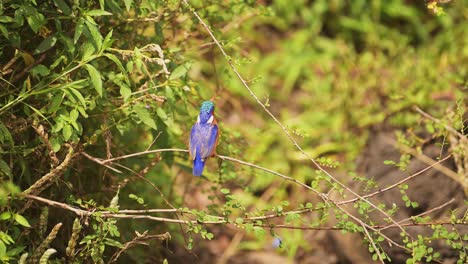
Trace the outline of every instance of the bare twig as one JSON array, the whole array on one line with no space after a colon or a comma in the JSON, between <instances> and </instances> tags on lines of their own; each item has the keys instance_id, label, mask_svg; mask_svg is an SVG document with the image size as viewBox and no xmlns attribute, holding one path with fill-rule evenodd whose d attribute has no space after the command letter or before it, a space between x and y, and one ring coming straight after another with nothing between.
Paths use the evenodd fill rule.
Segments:
<instances>
[{"instance_id":1,"label":"bare twig","mask_svg":"<svg viewBox=\"0 0 468 264\"><path fill-rule=\"evenodd\" d=\"M166 241L171 239L171 236L169 232L167 232L163 234L152 235L148 234L148 231L146 231L142 234L140 234L136 231L135 230L136 236L132 240L124 244L123 248L122 248L117 252L113 255L109 263L113 263L117 261L117 260L124 251L136 245L144 245L148 246L149 245L149 241L154 240Z\"/></svg>"},{"instance_id":2,"label":"bare twig","mask_svg":"<svg viewBox=\"0 0 468 264\"><path fill-rule=\"evenodd\" d=\"M107 164L106 164L100 159L94 157L84 152L80 153L85 157L92 161L93 161L113 171L118 173L122 173L122 171L116 169Z\"/></svg>"},{"instance_id":3,"label":"bare twig","mask_svg":"<svg viewBox=\"0 0 468 264\"><path fill-rule=\"evenodd\" d=\"M135 215L129 214L136 210L122 210L122 212L114 213L107 211L101 211L97 210L89 211L74 207L70 205L33 195L24 195L24 198L37 201L54 207L70 211L81 217L89 217L93 215L97 215L102 218L131 219L143 219L160 222L173 223L179 223L188 225L191 224L231 224L236 225L234 220L229 220L224 217L216 216L216 220L203 221L195 220L185 220L162 217L158 217L147 215ZM337 227L303 227L299 226L277 225L272 226L271 224L267 225L263 223L258 223L255 221L251 221L254 226L294 229L326 230L343 230L343 228ZM429 223L414 223L402 224L400 225L409 227L414 226L428 226L433 224L442 225L452 225L452 222L433 222ZM372 230L382 229L391 228L398 228L394 225L375 225L373 226L367 226ZM151 212L167 212L171 209L150 209ZM450 201L449 202L429 211L434 211L447 205ZM454 225L466 226L468 223L458 223ZM254 218L244 218L247 220L254 220ZM128 213L121 213L126 212Z\"/></svg>"},{"instance_id":4,"label":"bare twig","mask_svg":"<svg viewBox=\"0 0 468 264\"><path fill-rule=\"evenodd\" d=\"M455 201L455 200L453 197L452 199L436 207L424 212L419 214L399 221L399 224L402 225L402 223L412 220L413 220L417 217L420 217L429 214L433 212L441 209L447 206ZM396 225L393 224L380 228L380 230L384 230L395 226Z\"/></svg>"},{"instance_id":5,"label":"bare twig","mask_svg":"<svg viewBox=\"0 0 468 264\"><path fill-rule=\"evenodd\" d=\"M361 197L366 198L367 198L375 196L392 189L410 180L415 177L436 166L451 157L451 155L449 155L444 158L438 161L433 163L427 167L413 174L408 177L397 182L396 183L379 190L374 192L370 194L364 195ZM359 200L359 198L355 198L349 200L338 202L337 204L341 205L342 204L346 204L355 202Z\"/></svg>"}]
</instances>

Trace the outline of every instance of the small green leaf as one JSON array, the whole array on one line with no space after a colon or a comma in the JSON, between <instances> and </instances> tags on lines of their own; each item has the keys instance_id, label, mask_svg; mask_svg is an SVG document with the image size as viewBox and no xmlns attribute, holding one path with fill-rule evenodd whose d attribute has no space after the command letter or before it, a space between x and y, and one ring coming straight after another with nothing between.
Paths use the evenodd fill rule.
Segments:
<instances>
[{"instance_id":1,"label":"small green leaf","mask_svg":"<svg viewBox=\"0 0 468 264\"><path fill-rule=\"evenodd\" d=\"M62 131L62 135L63 135L65 141L68 141L72 135L73 130L71 125L67 124L63 127Z\"/></svg>"},{"instance_id":2,"label":"small green leaf","mask_svg":"<svg viewBox=\"0 0 468 264\"><path fill-rule=\"evenodd\" d=\"M24 15L30 27L34 32L34 33L38 33L39 30L46 22L44 15L38 12L36 8L33 7L29 4L27 4L22 6L24 11Z\"/></svg>"},{"instance_id":3,"label":"small green leaf","mask_svg":"<svg viewBox=\"0 0 468 264\"><path fill-rule=\"evenodd\" d=\"M212 233L206 233L205 235L206 239L211 240L215 237L214 236Z\"/></svg>"},{"instance_id":4,"label":"small green leaf","mask_svg":"<svg viewBox=\"0 0 468 264\"><path fill-rule=\"evenodd\" d=\"M12 215L11 212L7 211L0 214L0 220L4 220L2 221L10 219Z\"/></svg>"},{"instance_id":5,"label":"small green leaf","mask_svg":"<svg viewBox=\"0 0 468 264\"><path fill-rule=\"evenodd\" d=\"M75 29L75 31L73 39L74 44L76 44L80 37L85 27L84 24L84 20L81 18L80 18L77 23Z\"/></svg>"},{"instance_id":6,"label":"small green leaf","mask_svg":"<svg viewBox=\"0 0 468 264\"><path fill-rule=\"evenodd\" d=\"M78 110L74 109L70 111L70 117L72 121L76 121L79 116L79 114Z\"/></svg>"},{"instance_id":7,"label":"small green leaf","mask_svg":"<svg viewBox=\"0 0 468 264\"><path fill-rule=\"evenodd\" d=\"M133 2L133 0L124 0L124 2L127 12L129 11Z\"/></svg>"},{"instance_id":8,"label":"small green leaf","mask_svg":"<svg viewBox=\"0 0 468 264\"><path fill-rule=\"evenodd\" d=\"M173 70L169 78L169 80L173 80L178 79L186 75L191 66L191 62L188 62L181 65L180 65Z\"/></svg>"},{"instance_id":9,"label":"small green leaf","mask_svg":"<svg viewBox=\"0 0 468 264\"><path fill-rule=\"evenodd\" d=\"M35 76L36 77L41 77L49 75L50 71L49 70L45 65L40 64L34 67L30 70L31 75Z\"/></svg>"},{"instance_id":10,"label":"small green leaf","mask_svg":"<svg viewBox=\"0 0 468 264\"><path fill-rule=\"evenodd\" d=\"M98 51L100 51L102 46L103 38L97 26L91 22L87 20L85 20L86 27L88 31L86 32L89 33L92 39L93 39L94 45ZM90 17L87 18L91 19Z\"/></svg>"},{"instance_id":11,"label":"small green leaf","mask_svg":"<svg viewBox=\"0 0 468 264\"><path fill-rule=\"evenodd\" d=\"M71 10L69 6L68 6L64 0L54 0L55 5L66 15L70 15L72 11Z\"/></svg>"},{"instance_id":12,"label":"small green leaf","mask_svg":"<svg viewBox=\"0 0 468 264\"><path fill-rule=\"evenodd\" d=\"M132 93L131 89L125 84L121 84L123 85L120 85L120 93L122 96L125 102L131 97Z\"/></svg>"},{"instance_id":13,"label":"small green leaf","mask_svg":"<svg viewBox=\"0 0 468 264\"><path fill-rule=\"evenodd\" d=\"M85 68L88 72L90 76L91 82L98 93L101 98L103 94L103 92L101 76L98 70L91 65L89 64L85 64L84 66Z\"/></svg>"},{"instance_id":14,"label":"small green leaf","mask_svg":"<svg viewBox=\"0 0 468 264\"><path fill-rule=\"evenodd\" d=\"M27 227L31 227L29 223L26 218L25 219L22 215L18 214L14 214L14 218L16 222L23 226Z\"/></svg>"},{"instance_id":15,"label":"small green leaf","mask_svg":"<svg viewBox=\"0 0 468 264\"><path fill-rule=\"evenodd\" d=\"M106 238L105 237L104 242L105 244L111 246L119 248L124 248L123 244L120 242L112 239Z\"/></svg>"},{"instance_id":16,"label":"small green leaf","mask_svg":"<svg viewBox=\"0 0 468 264\"><path fill-rule=\"evenodd\" d=\"M86 12L86 15L93 16L109 16L113 14L104 10L96 9L93 10L89 10L91 11Z\"/></svg>"},{"instance_id":17,"label":"small green leaf","mask_svg":"<svg viewBox=\"0 0 468 264\"><path fill-rule=\"evenodd\" d=\"M168 119L168 117L164 110L160 107L156 110L158 116L164 121Z\"/></svg>"},{"instance_id":18,"label":"small green leaf","mask_svg":"<svg viewBox=\"0 0 468 264\"><path fill-rule=\"evenodd\" d=\"M0 16L0 23L9 23L14 22L14 19L12 17L4 16Z\"/></svg>"},{"instance_id":19,"label":"small green leaf","mask_svg":"<svg viewBox=\"0 0 468 264\"><path fill-rule=\"evenodd\" d=\"M231 190L224 188L219 191L224 194L228 194L231 192L229 191Z\"/></svg>"},{"instance_id":20,"label":"small green leaf","mask_svg":"<svg viewBox=\"0 0 468 264\"><path fill-rule=\"evenodd\" d=\"M90 42L86 42L82 47L82 52L83 56L82 57L82 61L86 61L87 60L95 53L96 49Z\"/></svg>"},{"instance_id":21,"label":"small green leaf","mask_svg":"<svg viewBox=\"0 0 468 264\"><path fill-rule=\"evenodd\" d=\"M4 26L1 24L0 25L0 31L5 38L8 39L9 37L8 29Z\"/></svg>"},{"instance_id":22,"label":"small green leaf","mask_svg":"<svg viewBox=\"0 0 468 264\"><path fill-rule=\"evenodd\" d=\"M57 37L53 36L49 36L40 43L35 49L33 54L36 54L44 52L48 50L53 47L56 43L57 39Z\"/></svg>"},{"instance_id":23,"label":"small green leaf","mask_svg":"<svg viewBox=\"0 0 468 264\"><path fill-rule=\"evenodd\" d=\"M104 53L103 55L114 62L118 67L120 69L123 74L124 72L125 79L128 85L129 82L130 84L130 82L127 75L126 76L126 71L124 67L123 66L122 62L113 54L109 53Z\"/></svg>"},{"instance_id":24,"label":"small green leaf","mask_svg":"<svg viewBox=\"0 0 468 264\"><path fill-rule=\"evenodd\" d=\"M157 127L155 122L147 109L143 107L137 105L133 107L133 109L134 111L143 123L156 130L157 130Z\"/></svg>"},{"instance_id":25,"label":"small green leaf","mask_svg":"<svg viewBox=\"0 0 468 264\"><path fill-rule=\"evenodd\" d=\"M112 46L112 44L114 40L112 37L113 31L114 30L110 30L106 36L103 41L103 50L105 50Z\"/></svg>"},{"instance_id":26,"label":"small green leaf","mask_svg":"<svg viewBox=\"0 0 468 264\"><path fill-rule=\"evenodd\" d=\"M50 141L52 148L52 149L54 152L58 152L59 151L61 147L62 141L59 137L53 137Z\"/></svg>"},{"instance_id":27,"label":"small green leaf","mask_svg":"<svg viewBox=\"0 0 468 264\"><path fill-rule=\"evenodd\" d=\"M13 177L13 176L10 168L6 162L2 159L0 159L0 175L5 175L9 177L11 180Z\"/></svg>"},{"instance_id":28,"label":"small green leaf","mask_svg":"<svg viewBox=\"0 0 468 264\"><path fill-rule=\"evenodd\" d=\"M82 94L76 89L70 87L70 88L66 89L69 91L79 100L82 106L86 106L86 102Z\"/></svg>"}]
</instances>

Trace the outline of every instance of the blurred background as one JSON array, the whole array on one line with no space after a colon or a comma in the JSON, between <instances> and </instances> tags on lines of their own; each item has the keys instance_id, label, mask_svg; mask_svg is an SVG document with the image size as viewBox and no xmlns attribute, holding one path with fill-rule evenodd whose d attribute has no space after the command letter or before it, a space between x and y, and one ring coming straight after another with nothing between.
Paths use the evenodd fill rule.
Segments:
<instances>
[{"instance_id":1,"label":"blurred background","mask_svg":"<svg viewBox=\"0 0 468 264\"><path fill-rule=\"evenodd\" d=\"M202 100L214 99L221 136L216 153L264 167L288 176L332 197L337 202L355 197L331 180L294 146L283 131L252 97L228 65L229 59L263 105L276 116L310 157L352 190L365 195L390 185L448 156L440 166L372 200L398 221L423 214L425 223L445 222L451 225L407 227L418 243L408 246L398 229L387 229L385 234L407 248L396 248L377 233L373 235L380 251L395 263L415 263L422 261L444 263L466 263L466 205L468 158L466 99L468 72L468 1L410 1L274 0L190 1L190 7L182 1L52 1L4 1L0 12L0 84L2 88L0 111L1 173L0 189L1 233L11 238L0 242L0 260L13 263L25 253L33 257L50 246L58 252L48 260L52 263L284 263L370 263L378 257L362 230L335 207L303 213L293 211L324 206L315 192L267 172L219 158L208 159L203 178L191 176L191 162L186 152L172 151L153 153L118 160L103 166L101 161L128 154L159 149L187 149L189 130L196 120ZM186 213L153 214L160 217L199 221L189 225L139 219L114 219L85 217L32 198L21 199L26 193L90 211L103 211L161 209L180 209ZM388 224L385 218L360 200L346 207L361 220L375 226ZM228 55L224 56L193 11L206 22ZM231 224L204 225L213 215L229 220ZM271 219L246 222L242 219L275 214ZM46 237L57 223L64 223L54 238ZM34 184L45 175L52 175L39 187ZM442 205L439 211L425 212Z\"/></svg>"}]
</instances>

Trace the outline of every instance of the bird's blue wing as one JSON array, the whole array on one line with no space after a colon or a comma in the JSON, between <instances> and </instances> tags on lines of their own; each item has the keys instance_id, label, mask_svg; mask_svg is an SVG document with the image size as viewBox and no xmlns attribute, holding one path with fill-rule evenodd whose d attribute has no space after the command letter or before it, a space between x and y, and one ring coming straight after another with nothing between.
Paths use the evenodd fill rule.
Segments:
<instances>
[{"instance_id":1,"label":"bird's blue wing","mask_svg":"<svg viewBox=\"0 0 468 264\"><path fill-rule=\"evenodd\" d=\"M209 134L209 139L205 147L206 148L202 148L202 158L206 158L212 155L213 152L216 147L216 143L218 135L218 125L216 124L212 124L209 126L211 126Z\"/></svg>"},{"instance_id":2,"label":"bird's blue wing","mask_svg":"<svg viewBox=\"0 0 468 264\"><path fill-rule=\"evenodd\" d=\"M199 124L195 124L192 128L191 131L189 143L189 149L191 157L194 160L196 156L197 143L199 140Z\"/></svg>"},{"instance_id":3,"label":"bird's blue wing","mask_svg":"<svg viewBox=\"0 0 468 264\"><path fill-rule=\"evenodd\" d=\"M192 128L190 136L190 153L193 159L195 159L196 155L200 155L202 159L208 158L212 153L215 147L218 134L218 126L215 124L202 124L196 123Z\"/></svg>"}]
</instances>

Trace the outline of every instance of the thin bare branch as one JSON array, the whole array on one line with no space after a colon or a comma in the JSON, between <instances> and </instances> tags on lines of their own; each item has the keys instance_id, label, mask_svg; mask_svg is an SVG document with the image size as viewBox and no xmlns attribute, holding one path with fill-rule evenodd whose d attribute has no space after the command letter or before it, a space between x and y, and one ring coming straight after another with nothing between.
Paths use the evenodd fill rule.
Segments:
<instances>
[{"instance_id":1,"label":"thin bare branch","mask_svg":"<svg viewBox=\"0 0 468 264\"><path fill-rule=\"evenodd\" d=\"M413 174L408 177L397 182L396 183L367 195L363 195L362 197L365 198L369 198L375 196L392 189L406 182L430 169L446 160L452 156L450 155L449 155L444 158L438 161L433 163L427 167ZM359 200L359 198L355 198L349 200L338 202L339 205L351 203L355 202Z\"/></svg>"}]
</instances>

